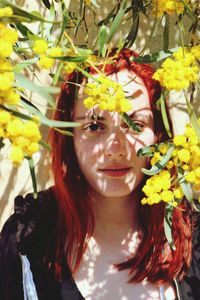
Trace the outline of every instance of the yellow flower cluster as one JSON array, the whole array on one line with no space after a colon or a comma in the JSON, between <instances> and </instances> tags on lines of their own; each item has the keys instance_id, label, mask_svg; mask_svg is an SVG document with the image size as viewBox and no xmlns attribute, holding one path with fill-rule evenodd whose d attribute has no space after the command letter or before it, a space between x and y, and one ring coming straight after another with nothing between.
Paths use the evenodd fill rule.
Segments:
<instances>
[{"instance_id":1,"label":"yellow flower cluster","mask_svg":"<svg viewBox=\"0 0 200 300\"><path fill-rule=\"evenodd\" d=\"M41 68L45 69L49 69L53 67L54 65L55 59L54 61L53 57L57 57L62 56L62 49L59 47L55 47L49 48L47 43L45 40L41 39L37 39L34 43L32 49L35 54L39 55L40 58L38 64L40 67Z\"/></svg>"},{"instance_id":2,"label":"yellow flower cluster","mask_svg":"<svg viewBox=\"0 0 200 300\"><path fill-rule=\"evenodd\" d=\"M172 186L171 180L172 180L170 171L168 170L162 170L160 173L155 175L151 177L147 180L145 185L142 190L146 196L141 201L142 205L147 204L151 205L156 204L162 201L169 203L174 206L177 206L177 202L176 199L179 199L183 197L183 193L180 187L178 187L172 190L171 188Z\"/></svg>"},{"instance_id":3,"label":"yellow flower cluster","mask_svg":"<svg viewBox=\"0 0 200 300\"><path fill-rule=\"evenodd\" d=\"M183 193L178 180L174 180L177 175L177 166L182 169L184 178L188 183L192 184L192 188L196 191L200 191L200 142L195 131L195 130L191 124L187 124L185 131L183 135L178 135L173 138L174 149L172 155L170 159L161 172L155 175L148 179L143 189L145 196L142 200L142 204L149 204L151 205L163 201L169 203L174 206L178 205L179 199L183 198ZM169 147L168 144L162 144L156 148L152 145L152 150L155 152L150 162L152 166L158 162L162 161L163 156L167 151Z\"/></svg>"},{"instance_id":4,"label":"yellow flower cluster","mask_svg":"<svg viewBox=\"0 0 200 300\"><path fill-rule=\"evenodd\" d=\"M0 8L0 17L9 17L13 15L13 11L12 8L8 7L3 7L5 8Z\"/></svg>"},{"instance_id":5,"label":"yellow flower cluster","mask_svg":"<svg viewBox=\"0 0 200 300\"><path fill-rule=\"evenodd\" d=\"M99 76L97 81L91 83L87 83L84 89L84 92L90 97L88 97L84 100L84 104L86 108L91 108L95 106L96 105L98 105L99 109L104 110L106 110L116 112L126 112L130 110L131 109L131 105L129 101L125 97L122 85L104 76Z\"/></svg>"},{"instance_id":6,"label":"yellow flower cluster","mask_svg":"<svg viewBox=\"0 0 200 300\"><path fill-rule=\"evenodd\" d=\"M179 0L153 0L152 2L153 8L152 13L157 16L161 16L165 13L171 15L175 13L178 15L180 15L184 10L184 4Z\"/></svg>"},{"instance_id":7,"label":"yellow flower cluster","mask_svg":"<svg viewBox=\"0 0 200 300\"><path fill-rule=\"evenodd\" d=\"M13 46L16 42L18 39L18 35L16 31L16 30L9 28L4 24L0 23L0 104L7 104L14 105L18 103L20 99L20 96L18 95L13 87L14 79L15 79L12 65L8 59L11 54L12 54L13 50ZM12 11L10 7L6 7L1 9L0 10L0 16L8 16L12 15Z\"/></svg>"},{"instance_id":8,"label":"yellow flower cluster","mask_svg":"<svg viewBox=\"0 0 200 300\"><path fill-rule=\"evenodd\" d=\"M39 146L38 142L41 140L41 135L39 129L39 124L34 120L27 121L23 121L19 118L11 115L8 111L0 110L0 138L6 138L10 140L11 144L11 149L9 157L15 165L19 165L21 163L25 156L30 157L39 150Z\"/></svg>"},{"instance_id":9,"label":"yellow flower cluster","mask_svg":"<svg viewBox=\"0 0 200 300\"><path fill-rule=\"evenodd\" d=\"M189 52L186 48L179 48L178 51L173 54L174 59L168 58L163 63L161 68L157 70L153 76L153 78L159 81L163 87L169 90L176 90L178 91L189 87L190 83L195 83L198 79L198 73L199 69L197 61L200 57L200 45L192 47Z\"/></svg>"}]
</instances>

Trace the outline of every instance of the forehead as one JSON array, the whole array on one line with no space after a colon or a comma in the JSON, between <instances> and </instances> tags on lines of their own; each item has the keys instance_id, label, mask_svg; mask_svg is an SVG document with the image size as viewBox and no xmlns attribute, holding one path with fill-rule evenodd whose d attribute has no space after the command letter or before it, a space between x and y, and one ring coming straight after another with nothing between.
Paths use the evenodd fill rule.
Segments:
<instances>
[{"instance_id":1,"label":"forehead","mask_svg":"<svg viewBox=\"0 0 200 300\"><path fill-rule=\"evenodd\" d=\"M143 80L134 73L127 70L122 70L118 72L108 76L111 80L119 82L123 87L123 89L125 93L125 97L129 97L129 101L130 100L132 105L132 109L127 114L131 114L136 111L140 111L146 114L152 114L150 105L148 92ZM78 95L78 100L75 105L74 112L74 118L77 118L81 116L85 116L86 117L90 115L92 111L92 109L88 109L84 107L83 100L88 97L87 96L84 92L84 87L85 83L80 89ZM106 118L106 115L113 114L106 111L102 111L98 110L99 115L104 115ZM94 77L98 77L97 73L96 75L95 73ZM93 81L89 78L89 82Z\"/></svg>"}]
</instances>

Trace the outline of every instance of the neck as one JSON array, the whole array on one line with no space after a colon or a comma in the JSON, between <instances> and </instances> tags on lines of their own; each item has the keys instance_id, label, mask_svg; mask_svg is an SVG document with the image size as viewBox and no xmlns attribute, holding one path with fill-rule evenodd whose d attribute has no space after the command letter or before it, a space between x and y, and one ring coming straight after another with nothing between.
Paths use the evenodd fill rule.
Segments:
<instances>
[{"instance_id":1,"label":"neck","mask_svg":"<svg viewBox=\"0 0 200 300\"><path fill-rule=\"evenodd\" d=\"M111 245L112 241L114 248L117 244L119 245L130 236L136 232L137 232L139 228L139 224L137 216L138 197L131 195L126 196L122 197L105 197L101 195L94 191L90 191L89 194L92 200L92 207L95 219L94 237L98 242Z\"/></svg>"}]
</instances>

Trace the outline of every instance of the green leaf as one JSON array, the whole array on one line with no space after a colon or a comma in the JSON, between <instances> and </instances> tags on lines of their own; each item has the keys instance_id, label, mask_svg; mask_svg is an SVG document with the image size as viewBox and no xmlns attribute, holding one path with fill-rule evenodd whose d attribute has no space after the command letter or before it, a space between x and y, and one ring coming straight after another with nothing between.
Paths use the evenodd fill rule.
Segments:
<instances>
[{"instance_id":1,"label":"green leaf","mask_svg":"<svg viewBox=\"0 0 200 300\"><path fill-rule=\"evenodd\" d=\"M42 139L39 141L39 143L40 145L45 148L49 151L51 151L51 146Z\"/></svg>"},{"instance_id":2,"label":"green leaf","mask_svg":"<svg viewBox=\"0 0 200 300\"><path fill-rule=\"evenodd\" d=\"M64 32L67 26L68 21L69 17L68 11L66 7L65 2L63 1L61 6L62 8L62 24L60 32L57 43L59 43L60 42Z\"/></svg>"},{"instance_id":3,"label":"green leaf","mask_svg":"<svg viewBox=\"0 0 200 300\"><path fill-rule=\"evenodd\" d=\"M166 12L165 15L165 24L163 34L163 48L165 52L169 47L169 16Z\"/></svg>"},{"instance_id":4,"label":"green leaf","mask_svg":"<svg viewBox=\"0 0 200 300\"><path fill-rule=\"evenodd\" d=\"M137 36L139 25L139 13L134 13L132 17L132 24L131 29L127 37L126 38L124 45L124 47L131 47L135 41L135 40Z\"/></svg>"},{"instance_id":5,"label":"green leaf","mask_svg":"<svg viewBox=\"0 0 200 300\"><path fill-rule=\"evenodd\" d=\"M55 130L64 135L69 136L73 136L73 133L70 131L63 130L56 128L55 129Z\"/></svg>"},{"instance_id":6,"label":"green leaf","mask_svg":"<svg viewBox=\"0 0 200 300\"><path fill-rule=\"evenodd\" d=\"M127 0L123 0L121 4L120 8L117 14L112 23L108 37L106 43L109 43L112 39L114 35L116 30L117 30L126 10Z\"/></svg>"},{"instance_id":7,"label":"green leaf","mask_svg":"<svg viewBox=\"0 0 200 300\"><path fill-rule=\"evenodd\" d=\"M107 27L104 25L103 24L99 32L99 50L98 55L104 57L105 57L105 52L106 48L105 44L108 37L109 30L108 27Z\"/></svg>"},{"instance_id":8,"label":"green leaf","mask_svg":"<svg viewBox=\"0 0 200 300\"><path fill-rule=\"evenodd\" d=\"M19 23L17 23L16 26L17 28L20 32L25 38L28 38L28 35L31 35L36 37L37 38L38 38L32 31L23 24Z\"/></svg>"},{"instance_id":9,"label":"green leaf","mask_svg":"<svg viewBox=\"0 0 200 300\"><path fill-rule=\"evenodd\" d=\"M184 176L184 172L183 170L179 165L177 169L178 173L178 177L181 188L187 200L191 203L193 202L193 199L191 185L185 180Z\"/></svg>"},{"instance_id":10,"label":"green leaf","mask_svg":"<svg viewBox=\"0 0 200 300\"><path fill-rule=\"evenodd\" d=\"M127 113L121 113L121 116L124 122L131 128L135 131L137 132L141 132L141 130L136 124L129 116Z\"/></svg>"},{"instance_id":11,"label":"green leaf","mask_svg":"<svg viewBox=\"0 0 200 300\"><path fill-rule=\"evenodd\" d=\"M153 156L154 152L154 151L151 150L151 146L148 146L140 148L137 152L137 156L142 157L142 156L149 157Z\"/></svg>"},{"instance_id":12,"label":"green leaf","mask_svg":"<svg viewBox=\"0 0 200 300\"><path fill-rule=\"evenodd\" d=\"M172 206L168 204L168 206L167 204L165 209L164 224L164 230L166 238L171 248L171 249L176 250L176 248L174 244L172 233L172 227L173 211L173 206Z\"/></svg>"},{"instance_id":13,"label":"green leaf","mask_svg":"<svg viewBox=\"0 0 200 300\"><path fill-rule=\"evenodd\" d=\"M101 7L97 4L96 0L91 0L92 5L97 8Z\"/></svg>"},{"instance_id":14,"label":"green leaf","mask_svg":"<svg viewBox=\"0 0 200 300\"><path fill-rule=\"evenodd\" d=\"M56 86L60 78L60 74L63 66L63 63L60 63L56 71L56 72L53 77L53 83L52 81L53 85L55 85Z\"/></svg>"},{"instance_id":15,"label":"green leaf","mask_svg":"<svg viewBox=\"0 0 200 300\"><path fill-rule=\"evenodd\" d=\"M63 61L76 62L84 62L87 58L88 60L88 56L80 56L76 55L78 56L65 56L53 57L51 57L56 59L59 60Z\"/></svg>"},{"instance_id":16,"label":"green leaf","mask_svg":"<svg viewBox=\"0 0 200 300\"><path fill-rule=\"evenodd\" d=\"M164 125L166 130L169 137L173 137L172 136L169 123L167 113L165 102L165 100L162 92L160 99L159 98L160 102L161 112Z\"/></svg>"},{"instance_id":17,"label":"green leaf","mask_svg":"<svg viewBox=\"0 0 200 300\"><path fill-rule=\"evenodd\" d=\"M16 83L17 81L17 87L22 88L24 88L33 92L35 92L37 93L46 100L47 100L49 104L53 107L55 107L55 103L54 98L49 94L56 94L59 92L59 88L53 87L45 87L36 85L35 83L23 75L21 74L15 73Z\"/></svg>"},{"instance_id":18,"label":"green leaf","mask_svg":"<svg viewBox=\"0 0 200 300\"><path fill-rule=\"evenodd\" d=\"M24 22L38 21L47 22L51 22L47 20L46 20L41 17L36 16L35 13L30 13L13 4L6 0L1 0L0 3L0 7L3 7L8 6L12 8L14 13L14 16L12 17L19 18L18 16L19 16L26 19L26 21L21 21ZM55 22L59 24L61 22Z\"/></svg>"},{"instance_id":19,"label":"green leaf","mask_svg":"<svg viewBox=\"0 0 200 300\"><path fill-rule=\"evenodd\" d=\"M49 119L45 116L37 109L31 105L26 102L22 100L21 101L21 105L22 103L23 107L27 109L30 113L35 115L39 117L42 124L46 125L50 127L66 128L67 127L76 127L80 126L80 124L76 122L71 122L52 120Z\"/></svg>"},{"instance_id":20,"label":"green leaf","mask_svg":"<svg viewBox=\"0 0 200 300\"><path fill-rule=\"evenodd\" d=\"M130 60L135 61L139 63L151 63L159 61L171 56L178 48L176 48L178 47L166 50L162 50L156 53L151 54L137 57L131 57Z\"/></svg>"},{"instance_id":21,"label":"green leaf","mask_svg":"<svg viewBox=\"0 0 200 300\"><path fill-rule=\"evenodd\" d=\"M49 9L50 9L50 4L49 0L42 0L43 4Z\"/></svg>"},{"instance_id":22,"label":"green leaf","mask_svg":"<svg viewBox=\"0 0 200 300\"><path fill-rule=\"evenodd\" d=\"M4 140L1 136L0 138L0 149L4 147L4 145L5 145L3 141Z\"/></svg>"},{"instance_id":23,"label":"green leaf","mask_svg":"<svg viewBox=\"0 0 200 300\"><path fill-rule=\"evenodd\" d=\"M37 63L38 59L39 61L38 57L35 57L35 58L27 60L22 61L22 62L15 65L13 69L15 73L21 73L22 70L31 65Z\"/></svg>"},{"instance_id":24,"label":"green leaf","mask_svg":"<svg viewBox=\"0 0 200 300\"><path fill-rule=\"evenodd\" d=\"M27 157L26 158L28 161L30 173L32 181L33 189L34 193L33 195L34 199L37 199L38 194L37 191L37 184L35 170L33 159L34 158Z\"/></svg>"},{"instance_id":25,"label":"green leaf","mask_svg":"<svg viewBox=\"0 0 200 300\"><path fill-rule=\"evenodd\" d=\"M48 20L52 22L50 23L46 23L44 29L44 34L43 36L45 40L50 40L51 38L51 33L53 25L53 24L55 17L56 14L54 5L54 1L52 1L52 4L51 4L48 16Z\"/></svg>"},{"instance_id":26,"label":"green leaf","mask_svg":"<svg viewBox=\"0 0 200 300\"><path fill-rule=\"evenodd\" d=\"M165 166L171 157L172 154L174 149L174 145L173 144L169 144L169 148L167 152L163 157L161 161L157 162L156 164L152 166L150 170L143 168L141 169L143 173L149 176L155 175L156 174L160 172Z\"/></svg>"}]
</instances>

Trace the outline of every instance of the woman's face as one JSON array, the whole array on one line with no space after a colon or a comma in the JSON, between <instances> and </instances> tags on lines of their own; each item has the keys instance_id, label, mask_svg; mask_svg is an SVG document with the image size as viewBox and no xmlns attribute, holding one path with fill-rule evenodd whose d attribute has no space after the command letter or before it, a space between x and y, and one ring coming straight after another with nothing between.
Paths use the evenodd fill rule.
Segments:
<instances>
[{"instance_id":1,"label":"woman's face","mask_svg":"<svg viewBox=\"0 0 200 300\"><path fill-rule=\"evenodd\" d=\"M115 74L108 76L112 79L122 84L126 96L131 98L132 109L127 113L131 118L140 127L141 132L136 132L126 126L118 113L99 110L96 106L95 113L97 116L97 123L95 124L91 117L94 111L86 109L83 104L83 100L88 96L83 93L82 87L79 93L79 99L76 103L74 113L74 120L80 123L80 126L74 129L74 142L75 150L80 167L91 189L105 197L122 197L127 196L134 191L141 182L143 178L142 168L147 166L147 159L143 157L138 157L137 152L141 147L149 145L155 142L153 114L150 107L148 93L142 79L127 70L123 70Z\"/></svg>"}]
</instances>

